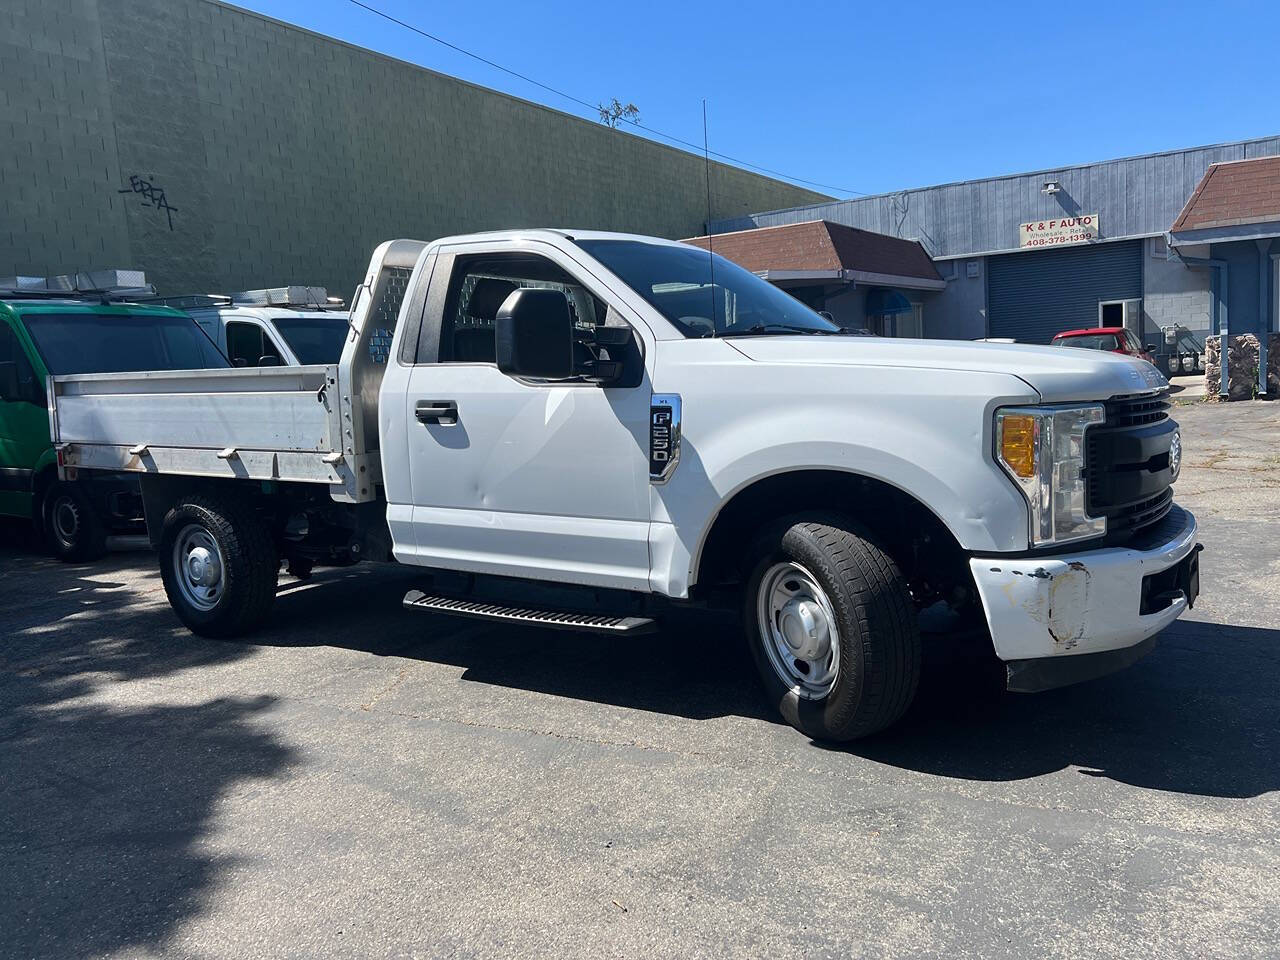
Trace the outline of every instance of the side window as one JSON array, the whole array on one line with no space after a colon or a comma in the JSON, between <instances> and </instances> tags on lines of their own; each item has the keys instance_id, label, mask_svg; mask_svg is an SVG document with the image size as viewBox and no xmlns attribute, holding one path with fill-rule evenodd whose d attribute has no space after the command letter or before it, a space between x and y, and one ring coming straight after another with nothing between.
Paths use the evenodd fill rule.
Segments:
<instances>
[{"instance_id":1,"label":"side window","mask_svg":"<svg viewBox=\"0 0 1280 960\"><path fill-rule=\"evenodd\" d=\"M598 325L626 325L616 317L610 322L607 305L555 264L543 258L521 254L459 258L455 264L445 305L440 336L439 363L494 363L496 359L494 325L498 310L511 293L518 288L555 289L565 294L577 328L585 334ZM584 363L594 357L586 343L575 343L575 352Z\"/></svg>"},{"instance_id":2,"label":"side window","mask_svg":"<svg viewBox=\"0 0 1280 960\"><path fill-rule=\"evenodd\" d=\"M232 363L238 366L256 367L263 356L276 353L269 342L265 339L262 328L255 324L241 321L232 321L227 324L227 354Z\"/></svg>"},{"instance_id":3,"label":"side window","mask_svg":"<svg viewBox=\"0 0 1280 960\"><path fill-rule=\"evenodd\" d=\"M8 324L0 320L0 383L8 378L7 369L13 369L17 388L17 398L41 406L44 402L44 390L28 357L16 335Z\"/></svg>"}]
</instances>

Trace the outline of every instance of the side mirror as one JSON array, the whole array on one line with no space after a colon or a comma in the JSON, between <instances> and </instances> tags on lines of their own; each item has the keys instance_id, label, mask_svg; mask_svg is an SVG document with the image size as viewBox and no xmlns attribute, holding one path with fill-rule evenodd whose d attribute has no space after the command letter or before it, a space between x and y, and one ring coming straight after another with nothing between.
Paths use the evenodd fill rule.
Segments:
<instances>
[{"instance_id":1,"label":"side mirror","mask_svg":"<svg viewBox=\"0 0 1280 960\"><path fill-rule=\"evenodd\" d=\"M272 355L264 355L259 358L258 365L260 367L267 367L282 366L282 361L278 356Z\"/></svg>"},{"instance_id":2,"label":"side mirror","mask_svg":"<svg viewBox=\"0 0 1280 960\"><path fill-rule=\"evenodd\" d=\"M243 357L235 357L232 361L233 366L237 368L247 368L248 364L247 360Z\"/></svg>"},{"instance_id":3,"label":"side mirror","mask_svg":"<svg viewBox=\"0 0 1280 960\"><path fill-rule=\"evenodd\" d=\"M1156 346L1153 344L1144 344L1144 349L1146 352L1154 354L1156 351Z\"/></svg>"},{"instance_id":4,"label":"side mirror","mask_svg":"<svg viewBox=\"0 0 1280 960\"><path fill-rule=\"evenodd\" d=\"M496 365L504 374L542 379L566 379L574 375L573 348L574 326L567 297L557 289L521 288L512 292L498 310L495 320Z\"/></svg>"}]
</instances>

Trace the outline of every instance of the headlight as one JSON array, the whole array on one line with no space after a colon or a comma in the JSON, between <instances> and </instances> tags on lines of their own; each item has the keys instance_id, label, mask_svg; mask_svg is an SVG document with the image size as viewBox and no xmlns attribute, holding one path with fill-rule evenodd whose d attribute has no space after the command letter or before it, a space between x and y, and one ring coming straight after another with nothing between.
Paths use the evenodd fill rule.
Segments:
<instances>
[{"instance_id":1,"label":"headlight","mask_svg":"<svg viewBox=\"0 0 1280 960\"><path fill-rule=\"evenodd\" d=\"M1106 532L1106 518L1089 516L1086 509L1085 464L1085 434L1088 427L1105 421L1104 407L1096 404L1076 407L1016 407L997 410L995 424L996 458L1025 496L1030 509L1030 539L1035 547L1098 536Z\"/></svg>"}]
</instances>

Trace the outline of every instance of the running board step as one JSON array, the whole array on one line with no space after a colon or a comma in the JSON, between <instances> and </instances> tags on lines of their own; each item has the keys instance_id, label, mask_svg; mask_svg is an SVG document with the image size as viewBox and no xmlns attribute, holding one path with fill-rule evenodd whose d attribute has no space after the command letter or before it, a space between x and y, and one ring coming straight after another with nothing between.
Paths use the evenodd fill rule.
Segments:
<instances>
[{"instance_id":1,"label":"running board step","mask_svg":"<svg viewBox=\"0 0 1280 960\"><path fill-rule=\"evenodd\" d=\"M404 596L403 605L406 609L449 614L498 622L516 623L590 632L635 635L651 631L655 626L655 620L643 617L602 615L512 607L488 602L427 594L418 590L411 590Z\"/></svg>"}]
</instances>

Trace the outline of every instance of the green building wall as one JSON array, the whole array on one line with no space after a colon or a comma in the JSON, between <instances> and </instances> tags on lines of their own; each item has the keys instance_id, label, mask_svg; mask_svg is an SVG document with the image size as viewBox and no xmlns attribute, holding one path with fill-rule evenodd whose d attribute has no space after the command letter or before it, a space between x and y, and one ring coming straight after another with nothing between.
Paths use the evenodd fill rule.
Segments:
<instances>
[{"instance_id":1,"label":"green building wall","mask_svg":"<svg viewBox=\"0 0 1280 960\"><path fill-rule=\"evenodd\" d=\"M396 237L428 239L453 233L526 226L614 229L674 237L703 234L707 211L702 158L210 0L12 0L0 6L0 249L0 274L46 275L93 267L140 266L164 293L234 289L291 283L321 284L349 296L377 242ZM825 199L822 195L727 165L712 164L712 217L719 219Z\"/></svg>"}]
</instances>

